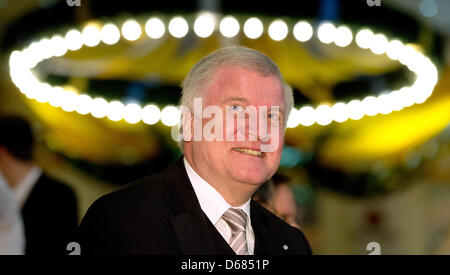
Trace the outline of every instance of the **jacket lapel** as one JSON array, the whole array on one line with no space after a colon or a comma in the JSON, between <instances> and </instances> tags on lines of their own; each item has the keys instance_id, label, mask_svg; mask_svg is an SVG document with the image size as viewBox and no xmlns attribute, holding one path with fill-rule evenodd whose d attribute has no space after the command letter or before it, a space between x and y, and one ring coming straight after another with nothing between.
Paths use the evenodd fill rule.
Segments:
<instances>
[{"instance_id":1,"label":"jacket lapel","mask_svg":"<svg viewBox=\"0 0 450 275\"><path fill-rule=\"evenodd\" d=\"M251 204L251 209L250 211L252 227L255 235L255 240L254 255L266 255L281 254L283 253L282 246L280 242L272 232L273 232L270 227L270 224L266 217L260 213L257 208L262 206L255 205L257 204L252 199Z\"/></svg>"},{"instance_id":2,"label":"jacket lapel","mask_svg":"<svg viewBox=\"0 0 450 275\"><path fill-rule=\"evenodd\" d=\"M234 254L233 250L229 246L209 220L202 210L186 172L182 157L167 171L170 178L168 183L167 198L167 203L173 214L171 221L172 226L182 253L186 255L200 255L223 254Z\"/></svg>"}]
</instances>

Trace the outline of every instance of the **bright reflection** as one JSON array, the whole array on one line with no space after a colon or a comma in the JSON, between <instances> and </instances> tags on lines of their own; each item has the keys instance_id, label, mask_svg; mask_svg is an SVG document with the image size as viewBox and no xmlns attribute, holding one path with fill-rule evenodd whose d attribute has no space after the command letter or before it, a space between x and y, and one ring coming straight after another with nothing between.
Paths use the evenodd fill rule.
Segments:
<instances>
[{"instance_id":1,"label":"bright reflection","mask_svg":"<svg viewBox=\"0 0 450 275\"><path fill-rule=\"evenodd\" d=\"M159 120L161 116L161 114L160 110L156 105L150 104L151 105L146 105L143 109L142 114L142 118L143 122L149 125L151 125L156 124Z\"/></svg>"},{"instance_id":2,"label":"bright reflection","mask_svg":"<svg viewBox=\"0 0 450 275\"><path fill-rule=\"evenodd\" d=\"M65 37L67 48L70 50L75 51L79 50L82 46L83 44L83 40L82 35L79 31L72 29L73 30L69 30L66 34Z\"/></svg>"},{"instance_id":3,"label":"bright reflection","mask_svg":"<svg viewBox=\"0 0 450 275\"><path fill-rule=\"evenodd\" d=\"M329 44L335 41L336 35L336 29L334 25L330 23L323 23L319 26L318 31L318 37L321 42L325 44Z\"/></svg>"},{"instance_id":4,"label":"bright reflection","mask_svg":"<svg viewBox=\"0 0 450 275\"><path fill-rule=\"evenodd\" d=\"M92 116L96 117L97 118L102 118L106 116L107 115L108 107L108 103L105 99L101 98L94 98L92 102L92 110L91 112Z\"/></svg>"},{"instance_id":5,"label":"bright reflection","mask_svg":"<svg viewBox=\"0 0 450 275\"><path fill-rule=\"evenodd\" d=\"M124 24L122 26L122 34L126 40L133 41L137 40L141 35L142 34L142 30L141 27L137 21L131 19L124 22Z\"/></svg>"},{"instance_id":6,"label":"bright reflection","mask_svg":"<svg viewBox=\"0 0 450 275\"><path fill-rule=\"evenodd\" d=\"M244 23L244 29L243 29L246 36L251 39L256 39L260 37L262 35L263 31L263 23L258 18L254 17L250 18Z\"/></svg>"},{"instance_id":7,"label":"bright reflection","mask_svg":"<svg viewBox=\"0 0 450 275\"><path fill-rule=\"evenodd\" d=\"M214 31L216 23L216 19L215 17L212 13L206 12L201 14L200 14L197 18L194 23L194 31L197 35L198 36L202 38L206 38L210 36Z\"/></svg>"},{"instance_id":8,"label":"bright reflection","mask_svg":"<svg viewBox=\"0 0 450 275\"><path fill-rule=\"evenodd\" d=\"M226 16L221 20L219 28L222 35L228 38L231 38L235 36L239 33L240 28L239 23L234 17L230 16Z\"/></svg>"},{"instance_id":9,"label":"bright reflection","mask_svg":"<svg viewBox=\"0 0 450 275\"><path fill-rule=\"evenodd\" d=\"M107 116L110 120L114 121L118 121L124 118L124 114L125 106L119 101L113 101L109 103L107 109Z\"/></svg>"},{"instance_id":10,"label":"bright reflection","mask_svg":"<svg viewBox=\"0 0 450 275\"><path fill-rule=\"evenodd\" d=\"M150 38L156 39L160 38L164 35L165 31L165 26L163 22L160 19L156 18L151 18L146 22L145 29L145 30L147 34Z\"/></svg>"},{"instance_id":11,"label":"bright reflection","mask_svg":"<svg viewBox=\"0 0 450 275\"><path fill-rule=\"evenodd\" d=\"M363 49L369 49L371 45L374 38L374 34L371 30L365 29L363 29L359 31L356 36L356 42L359 47Z\"/></svg>"},{"instance_id":12,"label":"bright reflection","mask_svg":"<svg viewBox=\"0 0 450 275\"><path fill-rule=\"evenodd\" d=\"M108 23L103 26L100 33L101 41L106 44L108 45L112 45L116 43L120 40L120 31L117 26L111 23Z\"/></svg>"},{"instance_id":13,"label":"bright reflection","mask_svg":"<svg viewBox=\"0 0 450 275\"><path fill-rule=\"evenodd\" d=\"M161 120L164 125L169 126L173 126L179 123L180 119L180 112L177 107L171 106L166 106L161 112Z\"/></svg>"},{"instance_id":14,"label":"bright reflection","mask_svg":"<svg viewBox=\"0 0 450 275\"><path fill-rule=\"evenodd\" d=\"M89 47L93 47L97 46L100 42L100 31L97 26L91 25L87 25L83 30L81 34L82 36L82 38L83 44Z\"/></svg>"},{"instance_id":15,"label":"bright reflection","mask_svg":"<svg viewBox=\"0 0 450 275\"><path fill-rule=\"evenodd\" d=\"M288 33L288 27L286 23L282 20L278 20L280 19L273 21L270 25L268 31L269 36L274 40L276 41L280 41L286 38L286 37Z\"/></svg>"},{"instance_id":16,"label":"bright reflection","mask_svg":"<svg viewBox=\"0 0 450 275\"><path fill-rule=\"evenodd\" d=\"M169 33L176 38L181 38L187 35L189 29L188 24L185 19L179 16L176 16L178 17L174 17L169 23L169 25L168 30L169 28Z\"/></svg>"},{"instance_id":17,"label":"bright reflection","mask_svg":"<svg viewBox=\"0 0 450 275\"><path fill-rule=\"evenodd\" d=\"M138 122L142 119L142 109L138 104L130 103L132 104L127 104L125 108L125 113L124 117L125 121L126 121L131 124L134 124Z\"/></svg>"},{"instance_id":18,"label":"bright reflection","mask_svg":"<svg viewBox=\"0 0 450 275\"><path fill-rule=\"evenodd\" d=\"M353 39L353 35L351 31L348 27L344 26L340 26L342 27L337 28L336 33L335 44L340 47L345 47L351 44L351 43Z\"/></svg>"},{"instance_id":19,"label":"bright reflection","mask_svg":"<svg viewBox=\"0 0 450 275\"><path fill-rule=\"evenodd\" d=\"M311 38L313 34L313 29L311 25L308 22L304 21L300 21L295 25L293 30L293 34L296 39L301 42L305 42L311 39Z\"/></svg>"}]
</instances>

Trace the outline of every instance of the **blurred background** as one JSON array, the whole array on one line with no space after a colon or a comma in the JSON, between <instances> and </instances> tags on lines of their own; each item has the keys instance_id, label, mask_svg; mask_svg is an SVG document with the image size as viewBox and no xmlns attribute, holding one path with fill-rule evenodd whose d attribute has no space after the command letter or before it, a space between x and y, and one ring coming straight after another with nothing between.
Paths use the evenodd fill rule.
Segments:
<instances>
[{"instance_id":1,"label":"blurred background","mask_svg":"<svg viewBox=\"0 0 450 275\"><path fill-rule=\"evenodd\" d=\"M450 254L450 16L450 0L331 0L297 1L280 0L267 4L257 1L193 0L179 1L112 1L0 0L0 115L18 114L30 121L37 137L35 160L46 173L72 187L77 197L80 220L91 203L102 195L134 180L164 169L182 155L171 137L171 128L177 121L176 105L180 96L180 84L192 65L205 55L221 47L232 45L242 45L262 51L278 64L287 82L294 88L295 108L289 123L279 173L288 180L297 205L296 218L316 254L369 254L367 243L380 243L381 254ZM404 44L429 58L437 69L437 84L430 66L419 67L423 76L433 84L429 94L424 98L399 106L386 101L378 112L371 113L359 105L366 98L378 98L391 91L411 86L416 78L407 64L409 55L392 47ZM48 92L43 87L18 77L12 82L13 66L29 63L35 77L53 87L60 87L60 94ZM351 112L336 118L332 105L353 102ZM33 42L35 46L24 59L11 59L12 53L29 47ZM394 39L402 43L387 44ZM47 44L38 44L43 38Z\"/></svg>"}]
</instances>

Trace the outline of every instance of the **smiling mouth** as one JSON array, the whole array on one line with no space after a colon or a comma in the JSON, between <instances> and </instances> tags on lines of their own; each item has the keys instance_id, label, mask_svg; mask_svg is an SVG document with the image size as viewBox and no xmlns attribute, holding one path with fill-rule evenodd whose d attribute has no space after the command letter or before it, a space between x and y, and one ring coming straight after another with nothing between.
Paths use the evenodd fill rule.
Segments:
<instances>
[{"instance_id":1,"label":"smiling mouth","mask_svg":"<svg viewBox=\"0 0 450 275\"><path fill-rule=\"evenodd\" d=\"M238 152L250 155L255 156L262 158L264 155L265 154L259 151L255 150L254 150L243 148L233 148L233 150Z\"/></svg>"}]
</instances>

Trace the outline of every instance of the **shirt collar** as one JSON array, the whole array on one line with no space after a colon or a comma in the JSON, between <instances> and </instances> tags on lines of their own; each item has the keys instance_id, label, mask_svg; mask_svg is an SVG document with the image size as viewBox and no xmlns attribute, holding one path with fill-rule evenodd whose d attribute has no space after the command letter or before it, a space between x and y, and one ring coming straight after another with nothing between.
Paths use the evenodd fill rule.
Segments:
<instances>
[{"instance_id":1,"label":"shirt collar","mask_svg":"<svg viewBox=\"0 0 450 275\"><path fill-rule=\"evenodd\" d=\"M38 180L42 173L42 170L37 166L33 166L31 169L23 178L12 190L15 198L19 205L22 207L27 199L31 191Z\"/></svg>"},{"instance_id":2,"label":"shirt collar","mask_svg":"<svg viewBox=\"0 0 450 275\"><path fill-rule=\"evenodd\" d=\"M209 184L196 173L190 165L185 156L183 159L187 174L192 185L195 193L200 204L200 206L211 222L215 225L219 220L228 208L232 207L223 197L216 189ZM247 215L248 223L250 220L250 199L245 203L237 208L242 209Z\"/></svg>"}]
</instances>

